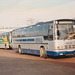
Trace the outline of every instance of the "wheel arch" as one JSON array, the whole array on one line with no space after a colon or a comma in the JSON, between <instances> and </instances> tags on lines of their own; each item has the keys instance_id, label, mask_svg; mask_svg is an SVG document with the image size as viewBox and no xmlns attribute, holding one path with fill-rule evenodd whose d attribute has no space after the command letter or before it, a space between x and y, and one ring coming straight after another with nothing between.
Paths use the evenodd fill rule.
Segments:
<instances>
[{"instance_id":1,"label":"wheel arch","mask_svg":"<svg viewBox=\"0 0 75 75\"><path fill-rule=\"evenodd\" d=\"M45 48L42 44L40 47L41 48Z\"/></svg>"},{"instance_id":2,"label":"wheel arch","mask_svg":"<svg viewBox=\"0 0 75 75\"><path fill-rule=\"evenodd\" d=\"M21 45L18 45L18 48L21 48Z\"/></svg>"}]
</instances>

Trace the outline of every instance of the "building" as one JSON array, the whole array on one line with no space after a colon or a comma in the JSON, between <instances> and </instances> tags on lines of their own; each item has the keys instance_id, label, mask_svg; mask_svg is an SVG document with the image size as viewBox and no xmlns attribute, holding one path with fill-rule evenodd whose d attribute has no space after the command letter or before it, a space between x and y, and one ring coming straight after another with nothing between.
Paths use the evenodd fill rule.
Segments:
<instances>
[{"instance_id":1,"label":"building","mask_svg":"<svg viewBox=\"0 0 75 75\"><path fill-rule=\"evenodd\" d=\"M18 28L20 27L0 27L0 33L12 31L13 30Z\"/></svg>"}]
</instances>

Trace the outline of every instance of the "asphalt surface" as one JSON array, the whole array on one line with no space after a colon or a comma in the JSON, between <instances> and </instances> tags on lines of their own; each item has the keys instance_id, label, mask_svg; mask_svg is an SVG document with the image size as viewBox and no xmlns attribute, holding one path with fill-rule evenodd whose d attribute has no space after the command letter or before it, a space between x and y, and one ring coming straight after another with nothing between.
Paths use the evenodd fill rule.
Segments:
<instances>
[{"instance_id":1,"label":"asphalt surface","mask_svg":"<svg viewBox=\"0 0 75 75\"><path fill-rule=\"evenodd\" d=\"M56 59L52 57L48 57L47 59L40 58L39 56L29 55L25 54L19 55L21 54L14 52L16 51L10 50L4 50L0 49L0 75L75 75L75 56L67 57L61 57Z\"/></svg>"}]
</instances>

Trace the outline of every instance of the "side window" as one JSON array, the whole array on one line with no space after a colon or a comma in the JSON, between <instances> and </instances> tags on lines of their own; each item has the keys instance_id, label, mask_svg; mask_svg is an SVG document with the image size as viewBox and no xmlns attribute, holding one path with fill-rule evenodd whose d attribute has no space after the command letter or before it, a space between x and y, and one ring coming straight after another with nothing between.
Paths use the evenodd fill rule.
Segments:
<instances>
[{"instance_id":1,"label":"side window","mask_svg":"<svg viewBox=\"0 0 75 75\"><path fill-rule=\"evenodd\" d=\"M31 26L30 29L30 36L34 36L34 31L35 33L34 29L34 26Z\"/></svg>"},{"instance_id":2,"label":"side window","mask_svg":"<svg viewBox=\"0 0 75 75\"><path fill-rule=\"evenodd\" d=\"M20 29L18 29L12 32L12 37L21 37L22 35L22 30Z\"/></svg>"},{"instance_id":3,"label":"side window","mask_svg":"<svg viewBox=\"0 0 75 75\"><path fill-rule=\"evenodd\" d=\"M27 28L27 36L33 36L34 32L34 28L35 27L31 26Z\"/></svg>"},{"instance_id":4,"label":"side window","mask_svg":"<svg viewBox=\"0 0 75 75\"><path fill-rule=\"evenodd\" d=\"M25 37L26 35L26 28L23 28L22 31L22 37Z\"/></svg>"},{"instance_id":5,"label":"side window","mask_svg":"<svg viewBox=\"0 0 75 75\"><path fill-rule=\"evenodd\" d=\"M44 40L48 40L48 35L49 25L50 27L49 23L45 23L43 26L43 34Z\"/></svg>"},{"instance_id":6,"label":"side window","mask_svg":"<svg viewBox=\"0 0 75 75\"><path fill-rule=\"evenodd\" d=\"M17 30L16 33L17 37L20 37L19 30Z\"/></svg>"},{"instance_id":7,"label":"side window","mask_svg":"<svg viewBox=\"0 0 75 75\"><path fill-rule=\"evenodd\" d=\"M50 25L48 37L49 40L53 40L53 25Z\"/></svg>"},{"instance_id":8,"label":"side window","mask_svg":"<svg viewBox=\"0 0 75 75\"><path fill-rule=\"evenodd\" d=\"M16 37L16 34L14 30L12 33L12 37Z\"/></svg>"},{"instance_id":9,"label":"side window","mask_svg":"<svg viewBox=\"0 0 75 75\"><path fill-rule=\"evenodd\" d=\"M37 25L35 28L36 35L39 36L43 35L43 25Z\"/></svg>"},{"instance_id":10,"label":"side window","mask_svg":"<svg viewBox=\"0 0 75 75\"><path fill-rule=\"evenodd\" d=\"M48 34L49 24L47 23L43 25L43 34L44 36L48 36Z\"/></svg>"}]
</instances>

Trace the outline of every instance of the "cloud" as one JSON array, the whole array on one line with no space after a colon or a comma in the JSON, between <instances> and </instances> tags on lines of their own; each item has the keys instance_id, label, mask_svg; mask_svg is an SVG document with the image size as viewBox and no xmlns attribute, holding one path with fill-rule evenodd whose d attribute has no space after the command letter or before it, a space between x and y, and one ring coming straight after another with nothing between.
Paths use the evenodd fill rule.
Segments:
<instances>
[{"instance_id":1,"label":"cloud","mask_svg":"<svg viewBox=\"0 0 75 75\"><path fill-rule=\"evenodd\" d=\"M55 7L66 4L67 3L72 1L74 0L24 0L20 2L17 7L21 8L30 9L45 8L54 7Z\"/></svg>"},{"instance_id":2,"label":"cloud","mask_svg":"<svg viewBox=\"0 0 75 75\"><path fill-rule=\"evenodd\" d=\"M18 26L16 25L22 26L26 26L27 24L27 20L31 18L39 21L48 21L60 18L74 18L75 16L75 9L74 11L75 7L75 1L69 2L65 4L59 5L61 6L51 7L46 7L48 8L43 7L39 8L41 7L37 8L29 9L23 5L25 5L25 1L26 1L26 4L28 2L29 4L29 1L30 1L30 5L32 3L32 4L36 2L32 2L35 1L33 0L19 0L22 1L17 3L17 2L15 2L15 7L11 6L14 7L9 9L8 7L4 12L0 12L0 25L9 26ZM11 0L13 4L13 2L15 1ZM16 3L18 4L16 6Z\"/></svg>"},{"instance_id":3,"label":"cloud","mask_svg":"<svg viewBox=\"0 0 75 75\"><path fill-rule=\"evenodd\" d=\"M13 8L21 8L30 9L43 8L55 7L61 5L65 4L65 3L73 1L74 0L0 0L0 8L10 9Z\"/></svg>"}]
</instances>

